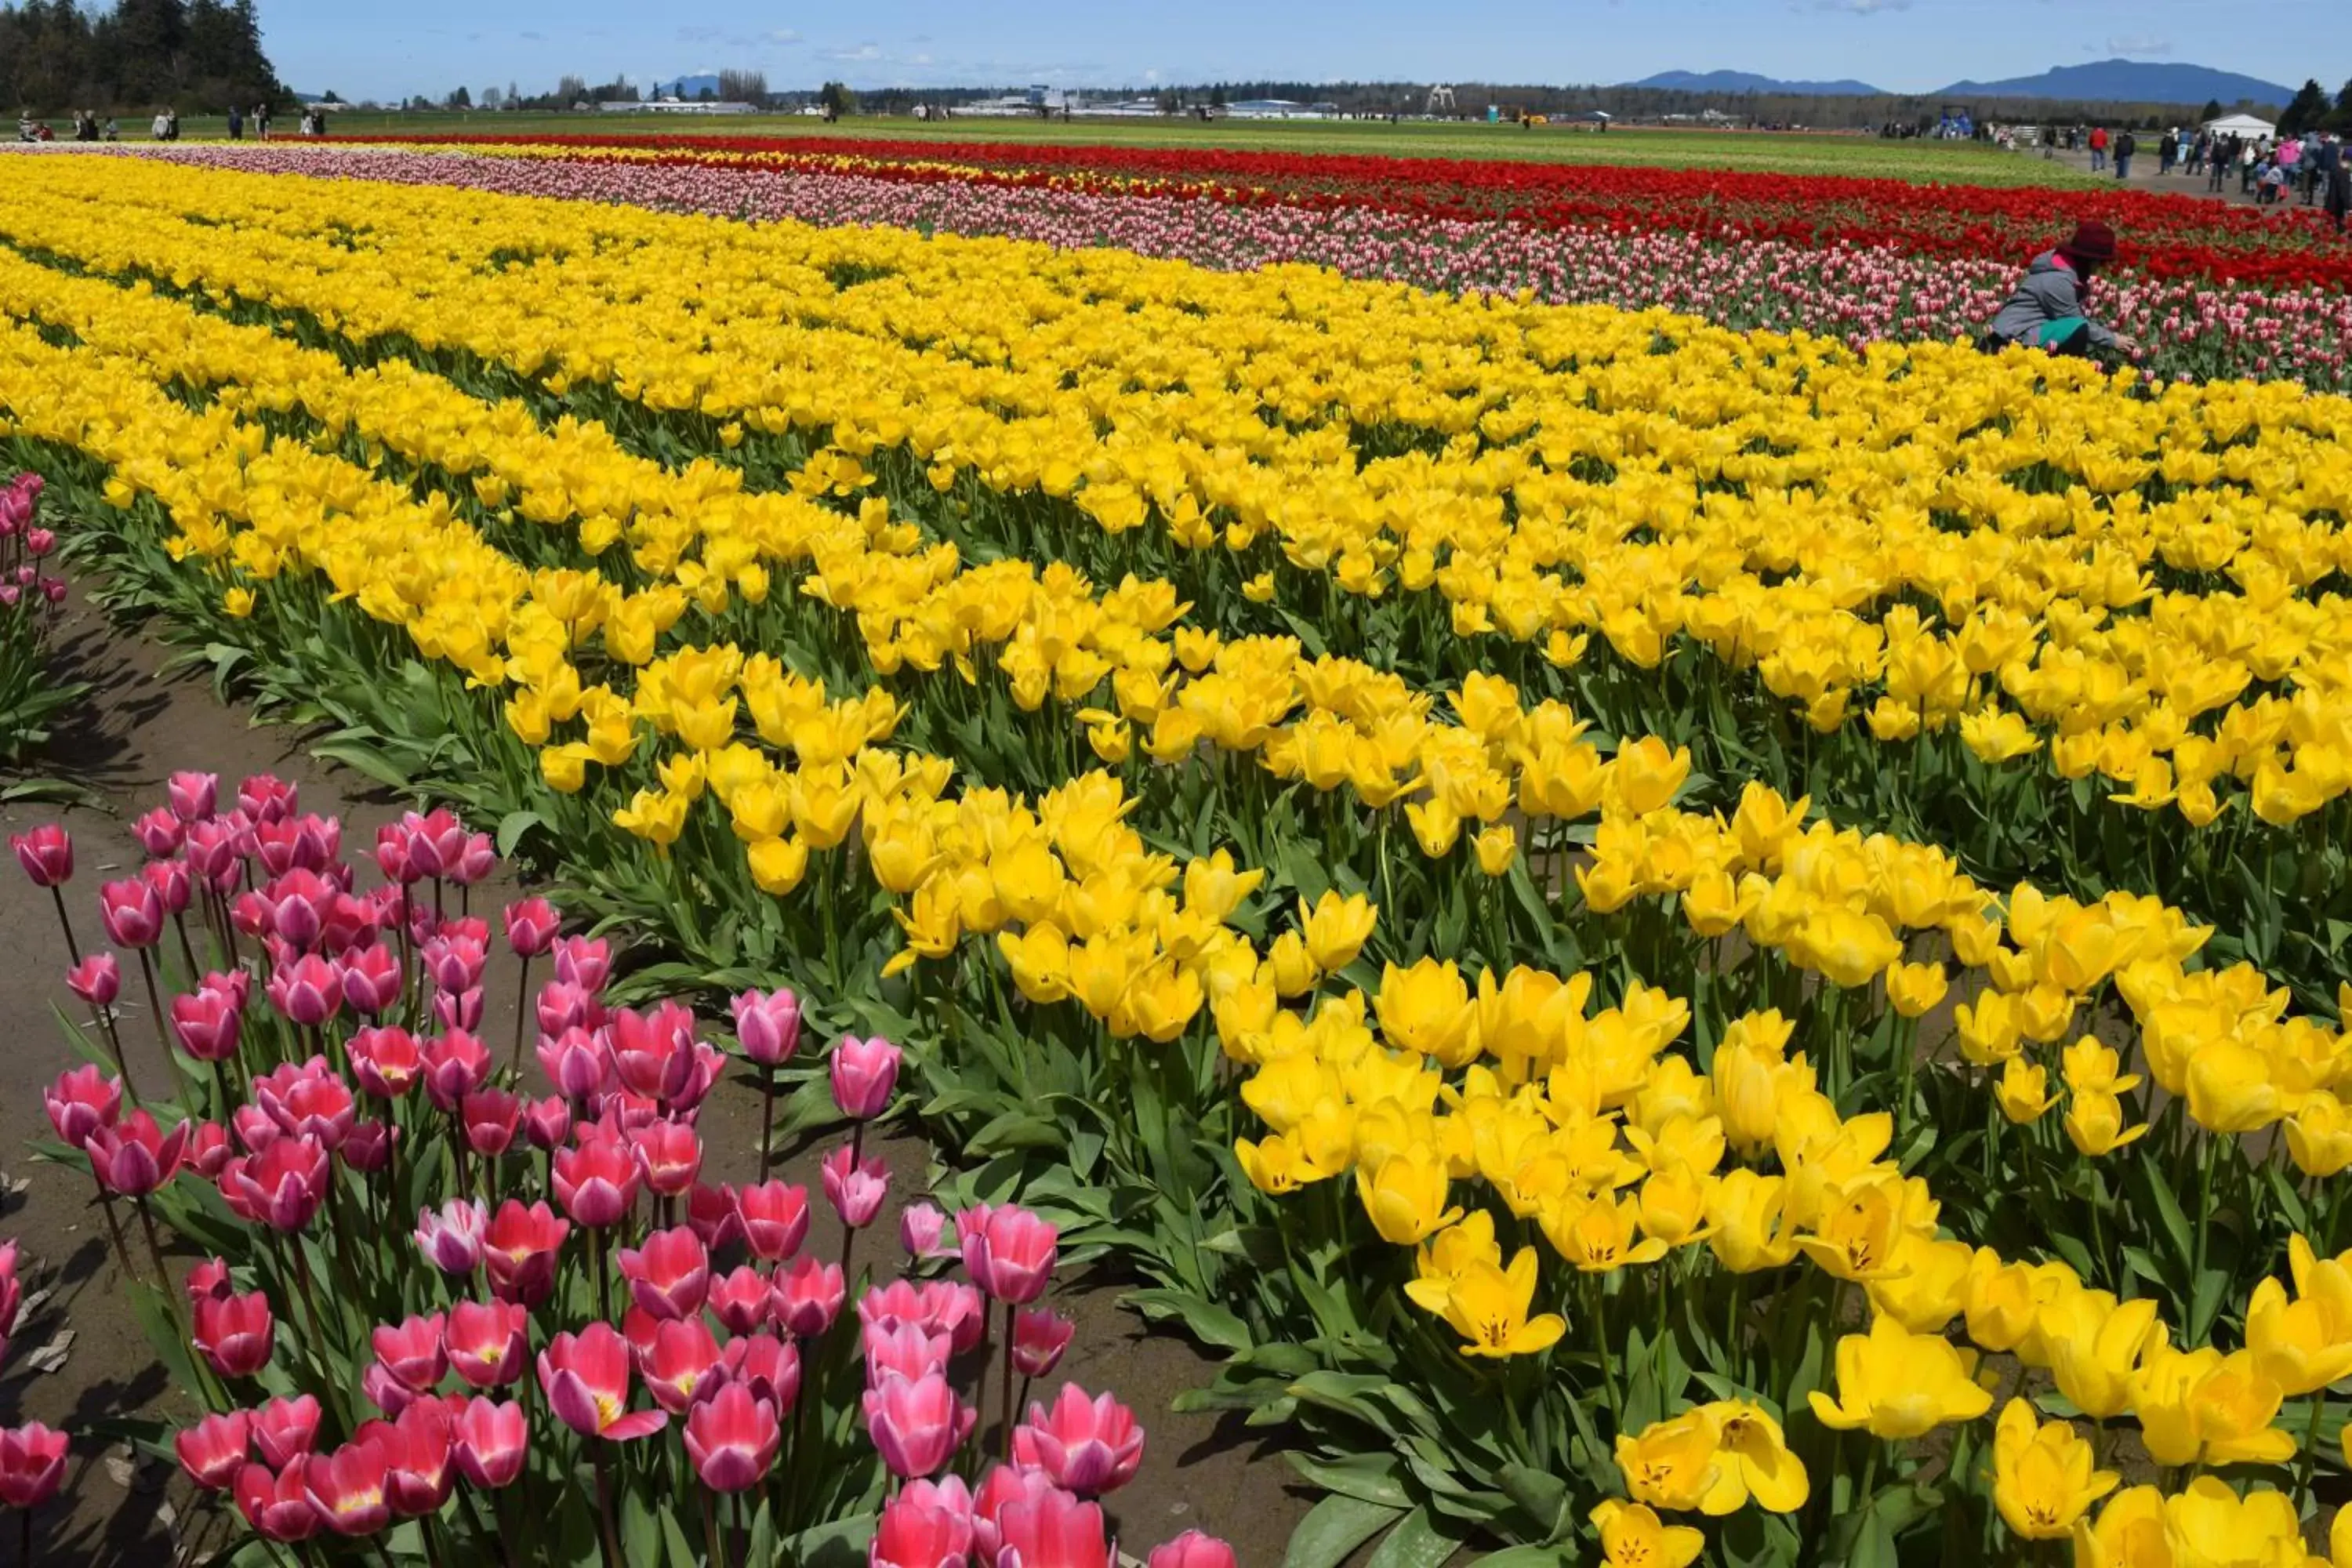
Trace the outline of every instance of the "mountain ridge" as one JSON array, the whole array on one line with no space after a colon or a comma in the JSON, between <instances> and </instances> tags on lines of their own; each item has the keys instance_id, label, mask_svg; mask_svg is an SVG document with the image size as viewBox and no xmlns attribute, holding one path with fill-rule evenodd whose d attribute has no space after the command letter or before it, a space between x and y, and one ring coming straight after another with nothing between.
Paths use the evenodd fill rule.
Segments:
<instances>
[{"instance_id":1,"label":"mountain ridge","mask_svg":"<svg viewBox=\"0 0 2352 1568\"><path fill-rule=\"evenodd\" d=\"M1943 88L1937 96L2022 97L2105 102L2199 104L2213 100L2228 106L2243 100L2283 108L2295 96L2294 88L2236 73L2186 63L2135 61L2119 58L2076 66L2055 67L2036 76L1982 81L1962 80Z\"/></svg>"},{"instance_id":2,"label":"mountain ridge","mask_svg":"<svg viewBox=\"0 0 2352 1568\"><path fill-rule=\"evenodd\" d=\"M1624 85L1632 88L1702 92L1749 92L1810 96L1886 96L1881 89L1853 79L1832 81L1784 80L1749 72L1728 70L1696 72L1672 69Z\"/></svg>"}]
</instances>

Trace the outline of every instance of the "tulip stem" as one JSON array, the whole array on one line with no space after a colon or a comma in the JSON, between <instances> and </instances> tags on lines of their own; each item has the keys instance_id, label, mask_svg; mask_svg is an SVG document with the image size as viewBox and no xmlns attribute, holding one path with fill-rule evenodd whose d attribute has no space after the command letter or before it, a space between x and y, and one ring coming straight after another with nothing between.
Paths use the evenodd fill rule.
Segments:
<instances>
[{"instance_id":1,"label":"tulip stem","mask_svg":"<svg viewBox=\"0 0 2352 1568\"><path fill-rule=\"evenodd\" d=\"M1003 1461L1010 1465L1013 1453L1014 1409L1013 1396L1015 1338L1014 1318L1015 1307L1008 1300L1003 1308L1003 1422L1002 1438Z\"/></svg>"},{"instance_id":2,"label":"tulip stem","mask_svg":"<svg viewBox=\"0 0 2352 1568\"><path fill-rule=\"evenodd\" d=\"M115 1247L118 1260L127 1278L133 1274L129 1260L127 1247L118 1215L111 1206L111 1195L92 1169L93 1184L102 1206Z\"/></svg>"},{"instance_id":3,"label":"tulip stem","mask_svg":"<svg viewBox=\"0 0 2352 1568\"><path fill-rule=\"evenodd\" d=\"M162 1003L148 950L143 948L138 950L142 979L150 1002L153 1027L165 1062L169 1066L173 1061L172 1048L166 1026L166 1014ZM120 1062L127 1088L131 1086L126 1059Z\"/></svg>"},{"instance_id":4,"label":"tulip stem","mask_svg":"<svg viewBox=\"0 0 2352 1568\"><path fill-rule=\"evenodd\" d=\"M68 909L59 885L52 884L50 889L72 966L79 967L81 962L81 954L72 929Z\"/></svg>"},{"instance_id":5,"label":"tulip stem","mask_svg":"<svg viewBox=\"0 0 2352 1568\"><path fill-rule=\"evenodd\" d=\"M183 912L175 910L171 916L187 968L187 983L193 986L205 972L197 962L187 931Z\"/></svg>"},{"instance_id":6,"label":"tulip stem","mask_svg":"<svg viewBox=\"0 0 2352 1568\"><path fill-rule=\"evenodd\" d=\"M2311 1410L2306 1422L2305 1436L2297 1460L2296 1489L2298 1510L2309 1500L2317 1455L2318 1437L2322 1424L2326 1402L2325 1387L2313 1391Z\"/></svg>"},{"instance_id":7,"label":"tulip stem","mask_svg":"<svg viewBox=\"0 0 2352 1568\"><path fill-rule=\"evenodd\" d=\"M510 1077L519 1087L520 1081L520 1057L525 1037L525 1019L530 1011L529 1001L529 986L530 957L526 953L521 959L518 985L515 1025L509 1068Z\"/></svg>"},{"instance_id":8,"label":"tulip stem","mask_svg":"<svg viewBox=\"0 0 2352 1568\"><path fill-rule=\"evenodd\" d=\"M602 1548L605 1568L621 1568L622 1560L619 1551L604 1454L604 1441L600 1438L591 1438L590 1443L597 1492L602 1535Z\"/></svg>"},{"instance_id":9,"label":"tulip stem","mask_svg":"<svg viewBox=\"0 0 2352 1568\"><path fill-rule=\"evenodd\" d=\"M604 1228L596 1227L592 1230L596 1268L599 1316L603 1321L611 1321L608 1252Z\"/></svg>"},{"instance_id":10,"label":"tulip stem","mask_svg":"<svg viewBox=\"0 0 2352 1568\"><path fill-rule=\"evenodd\" d=\"M716 1568L727 1568L728 1559L724 1535L719 1526L709 1487L698 1487L706 1537L707 1561Z\"/></svg>"}]
</instances>

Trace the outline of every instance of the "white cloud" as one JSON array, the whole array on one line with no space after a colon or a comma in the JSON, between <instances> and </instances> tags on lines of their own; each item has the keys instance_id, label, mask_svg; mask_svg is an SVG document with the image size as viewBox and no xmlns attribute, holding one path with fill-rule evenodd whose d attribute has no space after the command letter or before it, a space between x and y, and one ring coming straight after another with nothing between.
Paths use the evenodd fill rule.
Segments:
<instances>
[{"instance_id":1,"label":"white cloud","mask_svg":"<svg viewBox=\"0 0 2352 1568\"><path fill-rule=\"evenodd\" d=\"M2169 39L2143 35L2139 36L2110 36L2106 41L2106 47L2111 54L2118 56L2167 55L2172 52L2173 45Z\"/></svg>"},{"instance_id":2,"label":"white cloud","mask_svg":"<svg viewBox=\"0 0 2352 1568\"><path fill-rule=\"evenodd\" d=\"M866 42L852 49L835 49L819 51L820 58L831 60L845 62L875 61L883 58L882 51L877 44Z\"/></svg>"},{"instance_id":3,"label":"white cloud","mask_svg":"<svg viewBox=\"0 0 2352 1568\"><path fill-rule=\"evenodd\" d=\"M763 35L764 41L771 44L786 46L799 44L804 36L796 29L782 28L772 30Z\"/></svg>"},{"instance_id":4,"label":"white cloud","mask_svg":"<svg viewBox=\"0 0 2352 1568\"><path fill-rule=\"evenodd\" d=\"M1912 0L1816 0L1816 10L1842 12L1858 16L1867 16L1885 12L1908 10Z\"/></svg>"}]
</instances>

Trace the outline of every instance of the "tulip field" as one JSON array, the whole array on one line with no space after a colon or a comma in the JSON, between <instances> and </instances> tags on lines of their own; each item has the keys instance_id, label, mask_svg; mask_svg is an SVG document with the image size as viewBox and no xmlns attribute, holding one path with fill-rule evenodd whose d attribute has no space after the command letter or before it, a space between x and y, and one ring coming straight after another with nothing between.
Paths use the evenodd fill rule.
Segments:
<instances>
[{"instance_id":1,"label":"tulip field","mask_svg":"<svg viewBox=\"0 0 2352 1568\"><path fill-rule=\"evenodd\" d=\"M2352 1567L2352 1227L2335 1189L2351 1165L2352 249L2302 220L2136 194L1127 147L630 141L36 153L0 157L0 566L20 618L76 585L404 804L367 841L280 780L187 764L127 816L143 863L94 869L56 824L14 835L22 898L73 955L53 989L77 1063L48 1088L38 1178L84 1192L180 1401L133 1424L231 1562L1221 1568L1244 1524L1205 1496L1182 1531L1121 1514L1165 1412L1068 1374L1058 1285L1085 1270L1211 1358L1179 1408L1227 1415L1308 1499L1286 1568L2064 1562L2088 1568ZM2082 214L2113 221L2126 249L2092 304L2148 344L2140 366L1971 347L2014 271ZM0 1519L35 1543L79 1433L0 1426ZM47 686L0 617L0 721ZM0 1337L17 1315L18 1254L0 1247Z\"/></svg>"}]
</instances>

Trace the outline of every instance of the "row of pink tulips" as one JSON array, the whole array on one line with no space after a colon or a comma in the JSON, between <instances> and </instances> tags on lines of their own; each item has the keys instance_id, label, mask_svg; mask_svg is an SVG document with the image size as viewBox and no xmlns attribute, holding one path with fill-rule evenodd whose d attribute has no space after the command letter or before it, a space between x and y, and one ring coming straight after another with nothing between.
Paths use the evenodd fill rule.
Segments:
<instances>
[{"instance_id":1,"label":"row of pink tulips","mask_svg":"<svg viewBox=\"0 0 2352 1568\"><path fill-rule=\"evenodd\" d=\"M100 1060L61 1075L45 1097L62 1156L87 1163L127 1274L147 1273L208 1409L173 1440L182 1468L262 1541L304 1552L332 1540L420 1545L427 1562L511 1552L519 1519L575 1521L610 1564L630 1560L629 1524L683 1508L720 1564L843 1518L870 1517L875 1564L1098 1568L1111 1560L1102 1498L1138 1473L1145 1437L1130 1409L1066 1383L1050 1403L1028 1398L1071 1343L1073 1324L1044 1305L1060 1253L1056 1226L1022 1205L903 1205L897 1279L856 1259L857 1235L883 1219L893 1174L866 1135L892 1110L903 1053L888 1039L845 1035L825 1053L823 1090L850 1134L821 1161L817 1186L839 1229L828 1256L814 1249L812 1193L774 1174L773 1117L782 1075L801 1051L803 1007L789 987L735 996L731 1054L677 999L627 1006L613 995L615 954L605 938L568 933L546 900L517 899L493 922L470 911L473 893L498 868L492 845L447 813L407 814L374 837L378 887L362 889L337 818L302 813L293 786L261 776L226 798L210 775L180 773L133 830L151 858L97 894L109 951L84 952L63 892L76 875L72 839L52 826L11 839L21 869L56 903ZM764 1110L756 1180L706 1181L704 1111L732 1060L757 1083ZM117 1002L131 967L147 994L171 1089L136 1089ZM517 1019L503 1067L482 1037L492 960L516 961ZM47 1487L0 1489L26 1509L53 1493L66 1439L32 1428L0 1437L0 1479L18 1451L43 1456ZM161 1233L223 1235L205 1219L213 1199L242 1226L174 1286ZM1233 1561L1222 1544L1190 1536L1160 1549L1154 1563L1200 1568ZM133 1210L148 1257L134 1268L116 1205ZM992 1453L974 1439L992 1402Z\"/></svg>"}]
</instances>

